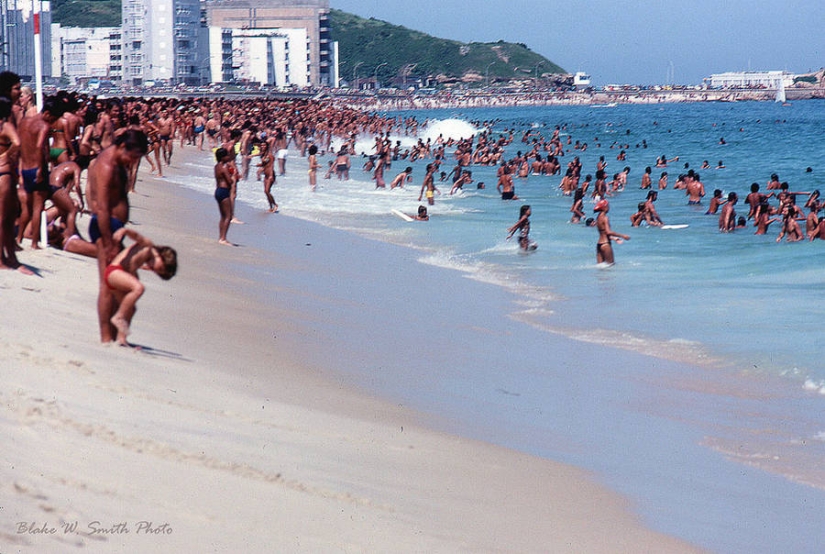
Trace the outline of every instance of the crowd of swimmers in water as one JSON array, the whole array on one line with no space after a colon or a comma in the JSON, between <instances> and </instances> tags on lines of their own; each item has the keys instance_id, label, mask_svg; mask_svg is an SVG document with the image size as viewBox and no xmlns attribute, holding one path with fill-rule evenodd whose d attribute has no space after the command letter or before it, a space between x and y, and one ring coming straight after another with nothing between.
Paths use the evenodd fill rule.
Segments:
<instances>
[{"instance_id":1,"label":"crowd of swimmers in water","mask_svg":"<svg viewBox=\"0 0 825 554\"><path fill-rule=\"evenodd\" d=\"M0 74L0 268L32 273L34 268L20 263L16 254L27 245L36 250L46 241L52 246L98 259L100 282L98 304L101 341L125 344L134 307L143 290L136 273L143 266L166 278L173 276L177 265L175 250L155 246L147 237L120 230L129 224L128 195L135 192L139 162L145 158L152 174L162 177L173 160L175 145L214 151L215 198L219 209L218 242L229 245L228 226L239 222L234 214L238 182L255 178L261 182L270 213L279 211L272 190L278 176L286 175L289 150L307 160L308 186L316 190L321 155L331 156L323 179L349 180L353 157L361 155L377 189L404 187L414 183L412 162L427 162L418 200L432 206L442 192L453 195L472 185L482 190L486 184L473 180L473 166L496 168L496 189L503 201L517 201L516 182L534 176L558 176L561 194L572 198L570 221L598 228L596 256L598 262L613 263L612 243L630 238L612 230L608 217L610 198L629 188L628 145L616 141L610 145L623 169L608 175L606 157L601 155L592 174L585 174L578 154L588 151L588 143L573 140L559 125L547 137L534 128L521 132L512 127L496 134L491 130L499 121L472 121L480 131L471 137L418 138L412 146L403 148L398 136L416 136L428 124L410 116L383 116L318 100L130 98L106 99L66 92L47 98L38 110L31 90L21 86L20 77L8 71ZM779 228L777 240L825 239L825 218L818 217L823 204L818 193L793 191L774 174L763 190L754 182L744 200L748 215L737 214L738 193L715 190L708 199L707 214L718 215L719 231L727 233L753 224L756 234L766 234L775 222ZM633 227L664 225L655 207L659 192L670 188L684 191L689 205L700 206L707 200L700 172L687 167L671 184L669 170L680 158L662 155L642 171L638 187L649 192L629 219ZM509 236L518 232L521 249L530 250L537 246L529 240L531 207L523 206ZM371 137L374 141L370 152L356 152L357 140ZM88 238L81 235L76 219L89 213ZM428 221L428 207L422 204L411 219ZM704 160L699 170L725 169L722 159L715 166ZM395 161L406 167L395 174L387 174ZM46 214L46 237L41 237L41 214ZM513 157L506 154L520 139L520 149ZM593 202L593 218L586 214L585 201ZM637 147L648 148L644 140Z\"/></svg>"}]
</instances>

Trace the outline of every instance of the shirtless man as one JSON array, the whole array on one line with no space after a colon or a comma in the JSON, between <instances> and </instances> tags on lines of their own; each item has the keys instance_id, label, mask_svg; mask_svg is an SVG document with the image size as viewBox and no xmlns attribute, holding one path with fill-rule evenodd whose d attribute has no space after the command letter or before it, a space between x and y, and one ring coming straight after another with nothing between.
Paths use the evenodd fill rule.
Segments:
<instances>
[{"instance_id":1,"label":"shirtless man","mask_svg":"<svg viewBox=\"0 0 825 554\"><path fill-rule=\"evenodd\" d=\"M657 191L649 191L645 203L645 216L647 223L651 226L659 226L663 225L662 220L657 211L654 204L658 197Z\"/></svg>"},{"instance_id":2,"label":"shirtless man","mask_svg":"<svg viewBox=\"0 0 825 554\"><path fill-rule=\"evenodd\" d=\"M276 129L274 147L278 164L278 172L280 176L284 176L285 172L286 162L288 154L288 145L289 139L285 128L281 127ZM349 180L348 173L349 165L347 167L347 175L345 180Z\"/></svg>"},{"instance_id":3,"label":"shirtless man","mask_svg":"<svg viewBox=\"0 0 825 554\"><path fill-rule=\"evenodd\" d=\"M157 125L161 151L163 159L167 166L171 165L171 159L173 151L173 140L175 129L175 125L174 118L169 113L165 113L157 120Z\"/></svg>"},{"instance_id":4,"label":"shirtless man","mask_svg":"<svg viewBox=\"0 0 825 554\"><path fill-rule=\"evenodd\" d=\"M204 133L206 129L206 120L199 109L196 112L196 116L194 120L193 132L195 136L196 145L199 151L203 151Z\"/></svg>"},{"instance_id":5,"label":"shirtless man","mask_svg":"<svg viewBox=\"0 0 825 554\"><path fill-rule=\"evenodd\" d=\"M216 160L216 164L214 168L214 174L216 182L215 198L218 204L220 214L219 227L219 244L232 245L227 239L227 233L232 220L232 216L231 191L234 187L237 179L237 172L232 170L234 156L224 148L218 148L215 154Z\"/></svg>"},{"instance_id":6,"label":"shirtless man","mask_svg":"<svg viewBox=\"0 0 825 554\"><path fill-rule=\"evenodd\" d=\"M649 189L652 184L652 178L651 176L652 172L652 168L649 166L647 166L643 174L640 187L642 189Z\"/></svg>"},{"instance_id":7,"label":"shirtless man","mask_svg":"<svg viewBox=\"0 0 825 554\"><path fill-rule=\"evenodd\" d=\"M456 192L463 189L461 188L466 184L472 183L473 181L471 172L467 170L464 170L458 180L454 182L449 194L452 195Z\"/></svg>"},{"instance_id":8,"label":"shirtless man","mask_svg":"<svg viewBox=\"0 0 825 554\"><path fill-rule=\"evenodd\" d=\"M373 179L375 182L376 189L380 188L385 189L386 185L384 177L384 172L386 168L387 164L388 156L386 153L382 152L379 156L376 162L375 168L373 174Z\"/></svg>"},{"instance_id":9,"label":"shirtless man","mask_svg":"<svg viewBox=\"0 0 825 554\"><path fill-rule=\"evenodd\" d=\"M817 233L818 235L820 219L818 213L820 209L818 204L814 204L810 206L810 212L806 219L806 236L812 240Z\"/></svg>"},{"instance_id":10,"label":"shirtless man","mask_svg":"<svg viewBox=\"0 0 825 554\"><path fill-rule=\"evenodd\" d=\"M701 201L705 194L705 189L698 173L689 173L687 179L686 193L689 195L688 205L700 205Z\"/></svg>"},{"instance_id":11,"label":"shirtless man","mask_svg":"<svg viewBox=\"0 0 825 554\"><path fill-rule=\"evenodd\" d=\"M412 167L407 167L404 171L400 173L391 181L390 186L391 190L397 187L402 188L405 182L412 182Z\"/></svg>"},{"instance_id":12,"label":"shirtless man","mask_svg":"<svg viewBox=\"0 0 825 554\"><path fill-rule=\"evenodd\" d=\"M427 165L426 170L427 171L422 185L418 200L421 201L426 192L427 201L429 205L434 205L434 195L436 191L440 194L434 183L434 179L433 175L435 171L435 167L432 163Z\"/></svg>"},{"instance_id":13,"label":"shirtless man","mask_svg":"<svg viewBox=\"0 0 825 554\"><path fill-rule=\"evenodd\" d=\"M351 164L350 158L346 148L346 146L342 146L336 157L335 164L335 170L338 180L349 180L349 171ZM279 166L280 164L280 158L279 160Z\"/></svg>"},{"instance_id":14,"label":"shirtless man","mask_svg":"<svg viewBox=\"0 0 825 554\"><path fill-rule=\"evenodd\" d=\"M239 147L241 158L241 179L245 181L248 179L252 155L252 141L255 131L255 127L248 122L244 124L240 140L240 147Z\"/></svg>"},{"instance_id":15,"label":"shirtless man","mask_svg":"<svg viewBox=\"0 0 825 554\"><path fill-rule=\"evenodd\" d=\"M49 185L51 190L51 198L66 226L64 240L76 234L76 218L78 211L83 209L84 203L80 184L81 168L75 161L66 161L54 168L50 175ZM79 197L79 206L72 200L71 194L75 190Z\"/></svg>"},{"instance_id":16,"label":"shirtless man","mask_svg":"<svg viewBox=\"0 0 825 554\"><path fill-rule=\"evenodd\" d=\"M91 164L88 171L88 199L93 216L89 226L89 234L92 242L96 245L99 274L99 292L97 305L101 342L106 343L114 341L117 332L110 320L117 308L114 296L106 285L104 277L106 268L119 251L119 246L113 239L114 232L125 225L129 220L128 183L128 168L147 153L148 147L147 136L140 130L127 130L117 136L113 145L103 150Z\"/></svg>"},{"instance_id":17,"label":"shirtless man","mask_svg":"<svg viewBox=\"0 0 825 554\"><path fill-rule=\"evenodd\" d=\"M719 220L719 226L720 232L732 232L736 226L736 214L734 206L738 201L738 196L734 191L728 194L728 201L722 208Z\"/></svg>"},{"instance_id":18,"label":"shirtless man","mask_svg":"<svg viewBox=\"0 0 825 554\"><path fill-rule=\"evenodd\" d=\"M789 207L785 212L783 216L782 225L779 236L777 237L776 242L781 242L784 237L787 242L795 242L803 240L804 236L797 219L795 207Z\"/></svg>"},{"instance_id":19,"label":"shirtless man","mask_svg":"<svg viewBox=\"0 0 825 554\"><path fill-rule=\"evenodd\" d=\"M609 208L609 204L607 200L600 200L594 207L594 211L599 213L596 219L596 224L599 234L596 247L596 257L597 263L614 264L614 255L611 242L615 239L617 243L621 244L623 240L630 240L629 236L615 232L611 229L608 216Z\"/></svg>"},{"instance_id":20,"label":"shirtless man","mask_svg":"<svg viewBox=\"0 0 825 554\"><path fill-rule=\"evenodd\" d=\"M515 194L513 181L510 169L508 165L502 165L501 172L497 186L497 190L501 193L502 200L517 200L518 198Z\"/></svg>"},{"instance_id":21,"label":"shirtless man","mask_svg":"<svg viewBox=\"0 0 825 554\"><path fill-rule=\"evenodd\" d=\"M668 184L668 172L662 172L658 182L658 186L659 190L663 190L667 188Z\"/></svg>"},{"instance_id":22,"label":"shirtless man","mask_svg":"<svg viewBox=\"0 0 825 554\"><path fill-rule=\"evenodd\" d=\"M18 232L18 243L22 243L27 225L31 222L32 249L40 249L40 220L44 205L50 194L48 173L49 147L48 140L52 125L62 114L62 107L53 99L48 99L44 104L43 110L37 115L24 118L21 122L18 131L21 145L20 152L20 165L25 194L26 210L21 217Z\"/></svg>"},{"instance_id":23,"label":"shirtless man","mask_svg":"<svg viewBox=\"0 0 825 554\"><path fill-rule=\"evenodd\" d=\"M771 224L779 220L779 218L771 218L770 213L770 207L766 200L763 204L759 205L754 218L755 222L754 224L757 229L755 233L757 235L762 235L766 234L770 225Z\"/></svg>"},{"instance_id":24,"label":"shirtless man","mask_svg":"<svg viewBox=\"0 0 825 554\"><path fill-rule=\"evenodd\" d=\"M765 195L759 192L759 185L756 183L752 183L750 190L751 191L746 197L745 202L749 207L748 219L754 218L756 215L757 209L763 202L767 202L767 200L775 195L775 193L770 193L769 195Z\"/></svg>"},{"instance_id":25,"label":"shirtless man","mask_svg":"<svg viewBox=\"0 0 825 554\"><path fill-rule=\"evenodd\" d=\"M209 142L210 147L215 148L218 146L219 133L220 129L220 122L214 117L210 114L208 119L205 124L206 132Z\"/></svg>"}]
</instances>

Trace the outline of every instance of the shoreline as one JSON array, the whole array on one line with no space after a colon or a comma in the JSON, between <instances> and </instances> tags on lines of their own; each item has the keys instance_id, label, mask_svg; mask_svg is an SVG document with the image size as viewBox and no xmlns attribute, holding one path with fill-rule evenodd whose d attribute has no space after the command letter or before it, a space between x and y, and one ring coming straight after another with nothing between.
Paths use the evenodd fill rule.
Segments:
<instances>
[{"instance_id":1,"label":"shoreline","mask_svg":"<svg viewBox=\"0 0 825 554\"><path fill-rule=\"evenodd\" d=\"M433 95L417 94L384 94L342 93L333 89L298 95L245 92L229 92L209 93L203 92L142 94L146 97L205 98L224 98L228 100L253 99L262 100L271 99L302 98L306 99L318 96L331 101L333 106L359 109L368 112L387 112L446 109L560 106L589 106L597 108L609 108L618 105L640 105L684 103L699 103L776 102L777 89L733 89L713 90L688 88L672 90L640 90L636 87L631 87L627 90L601 91L526 91L522 92L477 90L440 91ZM825 88L821 87L786 88L787 102L810 100L820 100L825 98Z\"/></svg>"},{"instance_id":2,"label":"shoreline","mask_svg":"<svg viewBox=\"0 0 825 554\"><path fill-rule=\"evenodd\" d=\"M21 252L21 261L38 268L41 278L7 272L0 274L4 313L23 324L5 334L0 359L5 368L2 424L10 445L1 470L6 503L0 538L26 552L75 547L108 552L146 549L268 551L275 545L295 551L547 551L693 551L687 543L644 529L621 497L594 483L589 472L496 446L424 429L422 415L354 391L336 376L336 359L310 366L294 338L317 334L328 314L307 312L306 306L331 305L345 315L352 301L298 286L304 277L325 270L350 279L345 259L333 268L318 264L318 253L363 246L339 245L320 235L317 226L280 215L269 216L238 205L247 226L230 230L230 238L246 244L232 250L216 244L217 211L208 195L166 185L148 176L144 166L133 203L135 228L160 244L169 242L181 253L181 271L169 284L143 274L147 290L133 324L134 340L147 346L142 353L97 344L94 302L97 287L95 262L54 250ZM113 532L88 536L62 533L62 522L88 527L94 521ZM250 246L249 232L277 237L274 255ZM61 531L50 536L19 532L20 521L53 525ZM155 536L139 532L139 522L152 520L156 529L166 522L175 532ZM184 171L182 161L196 151L177 151L175 171Z\"/></svg>"}]
</instances>

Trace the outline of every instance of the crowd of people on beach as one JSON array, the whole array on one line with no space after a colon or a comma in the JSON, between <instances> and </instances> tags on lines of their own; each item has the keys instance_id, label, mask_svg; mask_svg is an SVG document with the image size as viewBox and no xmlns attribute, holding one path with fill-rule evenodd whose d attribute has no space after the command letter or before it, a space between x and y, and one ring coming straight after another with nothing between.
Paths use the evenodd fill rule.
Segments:
<instances>
[{"instance_id":1,"label":"crowd of people on beach","mask_svg":"<svg viewBox=\"0 0 825 554\"><path fill-rule=\"evenodd\" d=\"M377 189L395 189L413 182L411 162L427 162L418 198L433 207L442 182L453 196L474 183L473 167L496 167L496 189L503 201L517 201L516 183L534 176L559 176L561 197L572 197L571 222L597 227L596 261L613 264L613 243L631 238L612 229L608 218L610 198L629 188L630 166L608 176L606 157L601 155L592 175L584 174L579 154L587 151L589 145L562 134L564 126L557 126L548 137L533 128L520 133L511 128L497 134L491 130L496 122L472 122L481 131L469 137L417 138L413 146L402 148L399 136L415 136L427 124L412 117L382 115L324 100L129 98L102 99L63 91L46 99L38 110L33 95L12 72L0 72L0 268L32 273L32 268L19 262L16 254L27 245L36 250L44 244L97 259L99 274L98 312L101 341L126 345L134 308L144 290L136 275L144 267L167 279L175 274L177 263L175 249L155 245L129 228L129 194L136 191L138 167L144 157L151 173L161 178L174 159L175 146L214 152L215 199L219 209L218 242L231 245L227 236L231 223L242 223L234 216L238 182L252 179L253 166L272 214L280 209L272 191L277 178L286 174L289 149L307 160L308 185L312 191L318 186L319 156L331 156L324 179L349 180L353 157L361 155ZM737 215L738 193L714 190L706 213L719 216L719 231L727 233L753 223L757 234L766 234L774 222L781 227L777 240L825 239L825 218L820 218L819 192L794 192L774 174L763 193L755 182L744 200L749 209L747 215ZM701 206L707 194L699 172L687 166L671 186L668 171L680 158L660 155L653 166L644 169L638 185L648 196L629 217L632 226L664 226L655 206L659 192L670 188L684 191L688 205ZM533 251L537 245L529 239L531 207L522 206L518 222L508 230L511 236L518 231L520 248ZM611 144L619 163L624 166L630 144ZM374 140L371 152L357 152L356 143L367 136ZM78 216L90 213L87 239L78 227ZM411 220L429 220L427 206L421 205ZM393 176L385 174L399 160L407 167ZM592 200L594 217L586 217L585 200ZM508 156L520 139L519 152ZM796 204L799 195L807 198L802 206ZM713 169L725 169L722 159ZM713 167L705 160L702 171Z\"/></svg>"},{"instance_id":2,"label":"crowd of people on beach","mask_svg":"<svg viewBox=\"0 0 825 554\"><path fill-rule=\"evenodd\" d=\"M253 158L257 158L258 177L264 176L264 191L272 213L279 209L270 190L277 176L286 173L288 144L309 159L309 184L315 187L319 149L329 151L334 135L343 141L340 157L347 158L359 134L388 135L400 125L407 134L415 129L414 117L403 122L309 100L247 100L152 98L101 98L62 91L44 100L38 109L34 92L14 72L0 72L0 268L35 274L34 266L21 263L17 254L25 248L38 251L46 245L97 259L99 276L97 307L101 342L126 345L136 304L145 290L137 277L140 269L150 270L167 280L177 272L177 253L173 248L155 245L150 239L127 228L130 222L129 194L136 192L139 163L145 158L152 174L160 178L173 161L175 144L216 151L216 195L220 210L219 241L227 245L226 233L233 218L237 180L248 179ZM77 220L83 214L90 214L85 238Z\"/></svg>"}]
</instances>

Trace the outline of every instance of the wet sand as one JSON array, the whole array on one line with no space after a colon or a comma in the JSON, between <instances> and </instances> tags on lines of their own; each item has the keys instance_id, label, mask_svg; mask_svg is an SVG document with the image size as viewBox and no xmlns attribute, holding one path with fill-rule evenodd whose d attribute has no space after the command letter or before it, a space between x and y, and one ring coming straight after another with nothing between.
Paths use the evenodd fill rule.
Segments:
<instances>
[{"instance_id":1,"label":"wet sand","mask_svg":"<svg viewBox=\"0 0 825 554\"><path fill-rule=\"evenodd\" d=\"M239 205L238 215L248 223L229 230L236 248L217 245L217 208L210 197L171 186L142 170L137 194L132 197L134 228L159 244L172 244L181 256L179 274L169 283L142 271L147 288L132 326L132 341L143 346L142 352L98 344L95 305L97 278L95 261L54 250L19 254L39 275L0 272L0 303L6 323L0 345L3 452L0 468L0 543L21 552L245 551L250 552L583 552L692 551L690 545L644 528L621 497L596 483L586 471L496 446L427 429L427 416L354 389L338 368L359 363L354 354L369 359L369 340L334 358L305 352L310 339L321 342L340 325L363 325L366 317L355 298L323 296L298 276L332 273L352 291L362 287L348 267L363 256L364 240L342 240L334 244L313 225L281 215L265 215ZM272 233L273 252L253 248L250 234ZM185 157L201 155L191 149L176 153L174 172L183 172ZM417 323L413 317L395 311L399 328ZM269 226L259 225L263 217L280 218ZM336 305L328 314L318 306Z\"/></svg>"}]
</instances>

